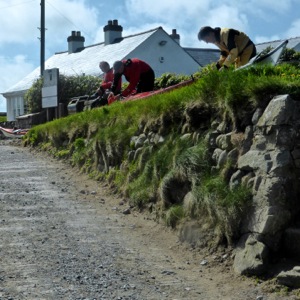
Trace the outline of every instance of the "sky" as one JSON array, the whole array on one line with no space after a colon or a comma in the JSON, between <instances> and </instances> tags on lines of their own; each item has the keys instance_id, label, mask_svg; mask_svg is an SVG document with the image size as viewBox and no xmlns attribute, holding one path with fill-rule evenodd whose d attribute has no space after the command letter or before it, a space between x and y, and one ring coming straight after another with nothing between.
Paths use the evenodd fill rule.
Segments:
<instances>
[{"instance_id":1,"label":"sky","mask_svg":"<svg viewBox=\"0 0 300 300\"><path fill-rule=\"evenodd\" d=\"M67 38L73 30L81 32L85 39L85 46L105 41L103 28L109 20L117 19L119 23L123 28L123 36L142 32L162 26L165 31L171 34L174 28L180 36L180 44L185 47L192 47L213 48L213 46L198 41L197 36L199 29L203 26L234 28L245 32L256 43L300 36L300 0L105 0L45 0L45 11L46 43L45 56L46 60L56 52L66 51L68 49ZM40 65L40 0L0 0L0 93L4 92ZM0 112L6 111L6 99L0 95Z\"/></svg>"}]
</instances>

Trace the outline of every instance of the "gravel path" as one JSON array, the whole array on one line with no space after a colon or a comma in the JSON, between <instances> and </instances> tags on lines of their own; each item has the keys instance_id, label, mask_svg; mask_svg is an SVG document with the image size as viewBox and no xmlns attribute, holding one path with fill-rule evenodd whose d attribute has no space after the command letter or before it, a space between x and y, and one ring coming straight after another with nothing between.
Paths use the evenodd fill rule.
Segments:
<instances>
[{"instance_id":1,"label":"gravel path","mask_svg":"<svg viewBox=\"0 0 300 300\"><path fill-rule=\"evenodd\" d=\"M0 148L0 299L142 299L198 299L213 300L220 299L237 300L258 299L262 294L263 300L272 299L287 299L274 295L264 295L254 281L238 277L232 274L230 256L203 257L199 252L179 243L174 233L137 212L126 214L128 207L122 200L109 194L105 187L61 163L30 152L26 149L2 143ZM201 263L206 258L207 265Z\"/></svg>"}]
</instances>

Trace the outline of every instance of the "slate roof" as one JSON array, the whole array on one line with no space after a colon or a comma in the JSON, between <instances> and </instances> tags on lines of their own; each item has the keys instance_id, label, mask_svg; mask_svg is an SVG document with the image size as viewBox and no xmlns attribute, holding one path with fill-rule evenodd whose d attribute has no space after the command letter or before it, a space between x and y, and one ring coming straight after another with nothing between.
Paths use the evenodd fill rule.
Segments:
<instances>
[{"instance_id":1,"label":"slate roof","mask_svg":"<svg viewBox=\"0 0 300 300\"><path fill-rule=\"evenodd\" d=\"M218 48L214 49L202 48L184 48L202 67L208 64L218 61L220 55L220 51ZM269 47L275 48L285 40L276 40L274 41L273 41L261 43L256 44L257 52L258 53ZM294 38L289 38L288 41L287 48L291 48L295 50L296 51L300 51L300 37L296 37Z\"/></svg>"},{"instance_id":2,"label":"slate roof","mask_svg":"<svg viewBox=\"0 0 300 300\"><path fill-rule=\"evenodd\" d=\"M121 47L119 43L117 43L106 45L102 43L87 46L80 52L73 53L69 54L68 51L56 53L47 60L45 62L45 69L59 68L59 73L68 76L73 76L86 74L98 76L101 75L101 71L98 66L100 61L104 58L111 65L115 61L123 58L131 52L138 46L147 39L155 32L161 28L160 27L142 33L129 36L123 38ZM4 92L3 94L11 93L21 91L25 91L31 87L34 80L40 77L40 67L37 68L17 83Z\"/></svg>"},{"instance_id":3,"label":"slate roof","mask_svg":"<svg viewBox=\"0 0 300 300\"><path fill-rule=\"evenodd\" d=\"M260 43L256 44L257 52L260 52L268 47L276 48L279 44L286 40L288 40L287 48L293 49L296 51L300 51L300 37L295 37L293 38L285 39L281 40L277 40L268 42Z\"/></svg>"},{"instance_id":4,"label":"slate roof","mask_svg":"<svg viewBox=\"0 0 300 300\"><path fill-rule=\"evenodd\" d=\"M183 48L186 52L190 54L199 64L202 67L213 62L219 61L218 60L220 56L220 50L218 49L198 48Z\"/></svg>"}]
</instances>

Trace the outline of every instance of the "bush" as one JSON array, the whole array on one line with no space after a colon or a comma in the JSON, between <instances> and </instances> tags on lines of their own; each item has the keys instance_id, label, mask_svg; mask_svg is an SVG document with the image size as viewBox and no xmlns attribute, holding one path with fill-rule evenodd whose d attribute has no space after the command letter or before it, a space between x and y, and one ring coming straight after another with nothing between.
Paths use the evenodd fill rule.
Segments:
<instances>
[{"instance_id":1,"label":"bush","mask_svg":"<svg viewBox=\"0 0 300 300\"><path fill-rule=\"evenodd\" d=\"M58 93L59 97L57 102L67 105L72 97L75 97L83 95L89 95L95 92L101 83L101 79L97 77L93 76L69 76L59 75ZM44 79L40 78L35 81L30 89L26 93L24 97L25 104L27 107L28 113L34 113L42 111L42 92L43 80Z\"/></svg>"},{"instance_id":2,"label":"bush","mask_svg":"<svg viewBox=\"0 0 300 300\"><path fill-rule=\"evenodd\" d=\"M185 75L179 75L172 73L165 73L160 77L155 79L155 90L157 89L164 88L177 84L186 80L190 79L192 77Z\"/></svg>"}]
</instances>

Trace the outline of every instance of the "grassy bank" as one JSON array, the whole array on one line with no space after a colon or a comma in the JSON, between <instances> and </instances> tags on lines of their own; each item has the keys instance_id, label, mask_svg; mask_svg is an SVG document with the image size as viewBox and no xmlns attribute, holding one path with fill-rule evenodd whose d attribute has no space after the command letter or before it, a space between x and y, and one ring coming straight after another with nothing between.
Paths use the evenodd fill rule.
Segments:
<instances>
[{"instance_id":1,"label":"grassy bank","mask_svg":"<svg viewBox=\"0 0 300 300\"><path fill-rule=\"evenodd\" d=\"M220 169L215 169L211 160L211 151L205 136L217 126L223 126L225 132L235 130L241 132L250 124L250 118L257 107L264 108L273 97L280 94L289 94L296 100L300 100L300 69L289 65L281 65L276 67L261 67L238 71L218 72L207 67L200 73L195 75L196 79L193 84L168 93L154 96L148 99L130 102L118 102L106 107L80 113L35 127L27 134L24 143L49 152L60 159L68 159L70 163L99 180L106 180L132 204L140 209L148 209L160 219L165 221L167 225L175 227L184 219L198 220L206 231L216 236L219 242L231 243L238 235L239 223L251 198L250 192L243 186L230 189L228 185L228 174L233 166L227 164ZM137 139L144 136L143 146L137 147Z\"/></svg>"}]
</instances>

